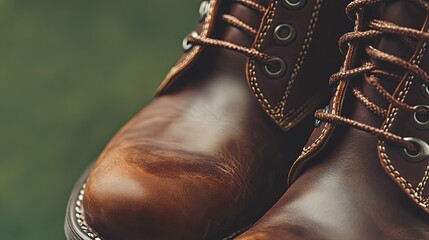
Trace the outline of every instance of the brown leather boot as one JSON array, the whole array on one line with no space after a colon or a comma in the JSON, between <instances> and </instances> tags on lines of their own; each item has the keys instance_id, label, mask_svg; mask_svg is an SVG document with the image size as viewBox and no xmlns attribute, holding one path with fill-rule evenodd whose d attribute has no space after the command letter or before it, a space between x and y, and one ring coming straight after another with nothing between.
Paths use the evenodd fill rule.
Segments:
<instances>
[{"instance_id":1,"label":"brown leather boot","mask_svg":"<svg viewBox=\"0 0 429 240\"><path fill-rule=\"evenodd\" d=\"M278 203L252 228L237 239L244 240L269 239L366 239L370 240L387 239L429 239L429 188L427 184L429 176L429 114L429 55L426 42L429 41L428 23L429 5L425 0L355 0L348 6L347 11L350 16L357 16L355 32L347 34L340 39L341 46L349 42L350 46L343 71L331 77L331 84L338 84L336 93L329 106L329 111L317 111L316 116L323 122L314 132L302 154L295 163L290 173L291 186Z\"/></svg>"},{"instance_id":2,"label":"brown leather boot","mask_svg":"<svg viewBox=\"0 0 429 240\"><path fill-rule=\"evenodd\" d=\"M200 8L201 22L194 33L184 40L185 53L163 82L155 99L129 122L110 142L88 173L84 174L72 194L67 216L66 231L69 239L220 239L253 223L276 202L285 191L287 172L300 152L313 128L315 110L328 102L331 89L324 80L337 70L341 63L341 57L336 54L336 39L347 30L349 23L343 15L345 2L336 0L213 0L203 2Z\"/></svg>"}]
</instances>

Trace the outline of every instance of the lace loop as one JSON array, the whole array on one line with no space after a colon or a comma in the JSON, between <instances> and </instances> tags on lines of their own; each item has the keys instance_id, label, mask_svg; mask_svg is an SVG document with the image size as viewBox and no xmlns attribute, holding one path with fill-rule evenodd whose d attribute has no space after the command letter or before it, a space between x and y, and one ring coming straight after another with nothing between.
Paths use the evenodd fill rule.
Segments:
<instances>
[{"instance_id":1,"label":"lace loop","mask_svg":"<svg viewBox=\"0 0 429 240\"><path fill-rule=\"evenodd\" d=\"M226 41L196 35L198 36L188 36L187 41L195 45L213 46L227 49L238 52L247 56L258 60L263 63L268 64L272 63L274 58L268 55L253 48L246 47ZM224 22L229 24L243 31L252 37L256 36L258 30L245 23L234 16L227 14L222 14L221 18ZM265 13L266 9L265 7L251 0L234 0L234 2L241 4L254 10L262 14Z\"/></svg>"},{"instance_id":2,"label":"lace loop","mask_svg":"<svg viewBox=\"0 0 429 240\"><path fill-rule=\"evenodd\" d=\"M402 76L382 70L375 64L367 61L358 67L340 72L332 75L329 81L330 85L335 85L341 81L348 81L353 78L360 77L366 82L376 89L379 94L391 104L396 107L408 112L424 114L429 114L428 109L409 105L401 101L387 91L379 81L379 77L392 80L399 84L404 77L412 74L422 79L425 83L429 83L429 74L418 66L418 65L377 49L367 44L364 49L367 56L378 61L389 63L407 71L406 75ZM429 33L418 30L400 26L390 22L375 19L369 22L369 30L347 33L342 36L339 41L340 49L346 44L357 41L370 40L380 36L389 35L393 35L397 37L407 46L411 49L415 49L416 42L429 42ZM399 136L389 132L336 114L317 111L315 115L319 120L352 127L376 136L380 139L388 141L412 151L417 150L414 144ZM375 104L356 86L354 82L350 82L349 86L352 88L353 95L368 109L379 117L386 119L388 111ZM355 0L348 5L345 12L350 16L360 10L371 5L389 1L387 0ZM429 13L429 4L423 0L407 0L422 8Z\"/></svg>"}]
</instances>

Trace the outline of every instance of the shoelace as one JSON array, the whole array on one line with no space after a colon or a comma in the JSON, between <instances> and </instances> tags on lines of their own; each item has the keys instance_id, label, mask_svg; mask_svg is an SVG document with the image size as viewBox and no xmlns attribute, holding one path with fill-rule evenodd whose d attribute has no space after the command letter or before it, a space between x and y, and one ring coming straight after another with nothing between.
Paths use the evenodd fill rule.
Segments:
<instances>
[{"instance_id":1,"label":"shoelace","mask_svg":"<svg viewBox=\"0 0 429 240\"><path fill-rule=\"evenodd\" d=\"M398 83L405 77L381 70L377 65L370 62L364 62L361 66L356 68L337 73L331 76L330 83L333 87L341 81L347 81L352 78L356 77L360 77L375 88L380 95L391 103L395 107L399 108L405 111L422 114L429 114L426 109L414 107L400 101L386 90L379 82L378 77L383 77L383 79L389 79ZM390 22L378 20L374 19L369 23L369 30L356 32L347 33L340 38L339 42L340 48L351 42L370 40L380 36L393 35L397 36L405 45L415 50L415 42L425 42L429 41L429 33L413 29L400 26ZM399 145L410 151L416 151L417 147L412 143L399 136L381 129L338 115L319 110L315 116L320 120L336 124L340 124L358 129L374 135L379 138ZM423 70L417 65L403 59L381 51L369 45L367 45L363 48L368 56L376 60L386 62L402 68L415 76L420 77L427 83L429 83L429 74ZM371 101L363 92L359 87L354 86L350 83L351 90L358 101L379 117L385 119L387 118L388 110L382 108ZM346 12L349 16L353 15L360 9L384 2L388 2L388 0L356 0L347 5ZM424 0L407 0L420 7L429 13L429 4Z\"/></svg>"},{"instance_id":2,"label":"shoelace","mask_svg":"<svg viewBox=\"0 0 429 240\"><path fill-rule=\"evenodd\" d=\"M260 61L267 64L271 62L273 58L266 54L259 51L255 49L242 46L229 42L221 40L195 35L187 37L188 42L197 45L214 46L223 48L239 52L249 57L258 59ZM252 27L233 16L228 14L224 14L220 17L223 21L243 31L253 38L256 36L258 30ZM266 9L265 7L251 0L233 0L234 2L239 3L256 11L264 15Z\"/></svg>"}]
</instances>

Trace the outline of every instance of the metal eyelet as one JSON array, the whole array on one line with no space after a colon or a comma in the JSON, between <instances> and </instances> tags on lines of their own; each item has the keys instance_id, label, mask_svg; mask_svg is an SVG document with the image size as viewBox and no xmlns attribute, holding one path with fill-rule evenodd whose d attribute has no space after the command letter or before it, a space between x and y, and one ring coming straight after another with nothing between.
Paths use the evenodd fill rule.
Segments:
<instances>
[{"instance_id":1,"label":"metal eyelet","mask_svg":"<svg viewBox=\"0 0 429 240\"><path fill-rule=\"evenodd\" d=\"M198 33L195 31L193 31L193 32L185 37L182 42L182 46L184 51L187 52L191 49L192 49L194 45L188 41L188 37L191 36L198 36Z\"/></svg>"},{"instance_id":2,"label":"metal eyelet","mask_svg":"<svg viewBox=\"0 0 429 240\"><path fill-rule=\"evenodd\" d=\"M316 118L314 125L314 128L319 128L322 124L323 121L319 119ZM329 105L324 108L321 110L325 113L329 113L330 109L330 106Z\"/></svg>"},{"instance_id":3,"label":"metal eyelet","mask_svg":"<svg viewBox=\"0 0 429 240\"><path fill-rule=\"evenodd\" d=\"M274 31L274 39L277 44L281 45L285 45L289 44L295 40L296 38L296 32L294 28L291 25L287 24L281 24L277 26Z\"/></svg>"},{"instance_id":4,"label":"metal eyelet","mask_svg":"<svg viewBox=\"0 0 429 240\"><path fill-rule=\"evenodd\" d=\"M417 147L417 152L415 153L410 153L406 148L402 148L401 154L403 158L409 162L414 163L418 163L423 161L429 158L429 145L424 141L420 139L411 137L407 137L403 139L413 144Z\"/></svg>"},{"instance_id":5,"label":"metal eyelet","mask_svg":"<svg viewBox=\"0 0 429 240\"><path fill-rule=\"evenodd\" d=\"M277 57L273 58L271 63L269 64L265 64L263 67L263 71L266 76L272 78L279 78L283 76L286 72L287 70L287 66L285 62L280 58Z\"/></svg>"},{"instance_id":6,"label":"metal eyelet","mask_svg":"<svg viewBox=\"0 0 429 240\"><path fill-rule=\"evenodd\" d=\"M419 116L418 113L414 113L412 118L411 121L412 125L418 129L423 130L429 130L429 116L424 116L427 118L424 120L422 122L420 118L419 120ZM417 109L421 108L425 108L429 113L429 106L425 105L419 105L414 107Z\"/></svg>"},{"instance_id":7,"label":"metal eyelet","mask_svg":"<svg viewBox=\"0 0 429 240\"><path fill-rule=\"evenodd\" d=\"M429 85L425 84L422 84L420 90L421 88L421 93L422 93L424 97L429 98Z\"/></svg>"},{"instance_id":8,"label":"metal eyelet","mask_svg":"<svg viewBox=\"0 0 429 240\"><path fill-rule=\"evenodd\" d=\"M208 14L210 10L210 3L208 1L205 1L201 2L201 4L199 8L200 22L204 21Z\"/></svg>"},{"instance_id":9,"label":"metal eyelet","mask_svg":"<svg viewBox=\"0 0 429 240\"><path fill-rule=\"evenodd\" d=\"M307 0L282 0L284 6L289 9L292 10L296 10L301 8L304 7L307 2Z\"/></svg>"}]
</instances>

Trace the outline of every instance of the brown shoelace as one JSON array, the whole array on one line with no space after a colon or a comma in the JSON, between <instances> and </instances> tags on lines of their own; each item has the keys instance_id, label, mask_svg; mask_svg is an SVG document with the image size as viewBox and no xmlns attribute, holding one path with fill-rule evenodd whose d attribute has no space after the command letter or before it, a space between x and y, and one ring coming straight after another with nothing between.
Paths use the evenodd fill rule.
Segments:
<instances>
[{"instance_id":1,"label":"brown shoelace","mask_svg":"<svg viewBox=\"0 0 429 240\"><path fill-rule=\"evenodd\" d=\"M206 37L198 36L189 36L187 40L190 43L197 45L214 46L223 48L239 52L251 58L255 58L264 63L269 63L272 61L272 57L255 49L242 46L229 42L221 40ZM233 16L228 14L224 14L220 17L223 21L243 31L253 38L256 36L258 30L252 27ZM241 4L254 10L264 15L266 8L251 0L232 0L235 2Z\"/></svg>"},{"instance_id":2,"label":"brown shoelace","mask_svg":"<svg viewBox=\"0 0 429 240\"><path fill-rule=\"evenodd\" d=\"M342 81L347 81L352 78L356 77L360 77L376 89L378 93L395 107L412 113L429 114L426 109L413 107L399 100L385 89L379 82L378 77L382 77L398 83L409 74L422 78L425 82L429 84L429 74L423 70L416 64L410 62L403 59L381 51L367 44L364 49L368 57L380 61L389 63L407 71L405 76L396 75L383 70L373 63L369 62L365 62L359 67L337 73L331 76L330 80L330 84L334 86ZM372 20L369 25L369 30L352 32L346 34L340 38L339 42L340 48L349 43L370 40L380 36L393 35L399 38L405 45L416 51L416 43L429 42L429 33L419 30L399 26L390 22L378 20ZM414 144L405 140L399 136L381 129L339 115L328 113L320 110L316 112L316 118L327 122L349 126L369 133L376 136L381 139L397 144L409 150L413 151L417 150ZM351 90L358 101L375 114L381 118L386 119L388 111L372 102L363 92L360 88L350 83ZM388 0L356 0L347 5L346 12L350 17L360 9L384 2L388 2ZM429 13L429 4L424 0L407 0L420 7ZM425 25L429 22L427 16Z\"/></svg>"}]
</instances>

